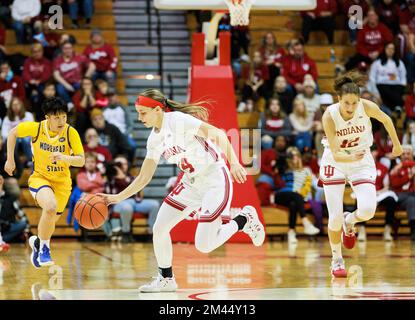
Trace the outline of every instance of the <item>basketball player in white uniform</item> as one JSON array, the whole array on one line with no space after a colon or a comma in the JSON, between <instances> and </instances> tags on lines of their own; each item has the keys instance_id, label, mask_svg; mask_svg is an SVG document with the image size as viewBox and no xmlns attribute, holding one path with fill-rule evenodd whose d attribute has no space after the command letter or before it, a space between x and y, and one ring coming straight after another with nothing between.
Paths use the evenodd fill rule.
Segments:
<instances>
[{"instance_id":1,"label":"basketball player in white uniform","mask_svg":"<svg viewBox=\"0 0 415 320\"><path fill-rule=\"evenodd\" d=\"M254 207L246 205L237 216L227 224L222 224L221 216L229 213L232 196L232 179L239 183L246 182L246 171L240 164L226 135L223 131L195 117L207 120L207 111L199 104L185 105L166 99L162 93L156 90L150 89L139 95L135 105L140 120L147 127L153 128L147 142L147 154L137 178L123 191L117 195L103 195L109 203L116 203L128 198L143 189L151 180L161 157L170 163L174 163L185 173L181 181L165 199L159 211L153 230L153 241L155 254L159 268L159 275L154 281L140 287L140 292L170 292L178 289L172 270L172 246L170 232L173 227L188 216L198 211L198 225L195 237L195 246L200 252L208 253L225 243L232 235L241 230L250 236L255 246L261 246L265 238L265 231ZM230 172L221 156L222 149L231 165ZM217 142L219 149L211 140Z\"/></svg>"},{"instance_id":2,"label":"basketball player in white uniform","mask_svg":"<svg viewBox=\"0 0 415 320\"><path fill-rule=\"evenodd\" d=\"M328 107L323 116L323 125L326 137L323 138L322 142L325 148L321 161L320 172L320 180L323 184L326 201L329 213L328 232L332 253L331 273L335 277L346 277L347 273L341 250L341 241L346 248L351 249L355 243L355 234L354 227L355 223L369 220L374 216L377 204L375 183L377 174L374 160L369 149L373 142L372 128L370 118L375 118L384 125L393 143L393 156L397 157L403 152L392 121L376 104L368 100L360 99L359 86L363 81L362 77L354 71L336 79L334 87L338 96L339 102ZM357 202L357 210L352 213L347 212L343 213L343 198L346 181L350 184L356 196Z\"/></svg>"}]
</instances>

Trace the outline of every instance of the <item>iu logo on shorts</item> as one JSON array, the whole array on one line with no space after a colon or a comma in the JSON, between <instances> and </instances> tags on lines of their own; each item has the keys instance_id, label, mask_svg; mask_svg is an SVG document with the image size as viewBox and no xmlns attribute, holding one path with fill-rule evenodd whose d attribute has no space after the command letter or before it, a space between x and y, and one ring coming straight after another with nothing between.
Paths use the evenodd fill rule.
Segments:
<instances>
[{"instance_id":1,"label":"iu logo on shorts","mask_svg":"<svg viewBox=\"0 0 415 320\"><path fill-rule=\"evenodd\" d=\"M324 175L328 178L332 177L334 174L334 167L333 167L330 165L326 166L324 166Z\"/></svg>"},{"instance_id":2,"label":"iu logo on shorts","mask_svg":"<svg viewBox=\"0 0 415 320\"><path fill-rule=\"evenodd\" d=\"M184 189L184 185L181 183L179 184L171 191L171 195L179 195L182 190Z\"/></svg>"}]
</instances>

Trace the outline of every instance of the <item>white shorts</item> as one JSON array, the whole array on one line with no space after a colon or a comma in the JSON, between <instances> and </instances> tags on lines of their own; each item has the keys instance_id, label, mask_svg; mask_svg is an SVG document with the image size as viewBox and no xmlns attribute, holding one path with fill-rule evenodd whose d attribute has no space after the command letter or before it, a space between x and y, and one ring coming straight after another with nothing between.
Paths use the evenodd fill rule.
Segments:
<instances>
[{"instance_id":1,"label":"white shorts","mask_svg":"<svg viewBox=\"0 0 415 320\"><path fill-rule=\"evenodd\" d=\"M212 222L222 215L228 216L233 194L233 189L231 177L229 170L224 163L219 162L210 165L208 169L198 176L191 178L185 175L176 187L168 194L164 200L165 203L185 213L186 215L195 213L200 210L198 216L199 222Z\"/></svg>"},{"instance_id":2,"label":"white shorts","mask_svg":"<svg viewBox=\"0 0 415 320\"><path fill-rule=\"evenodd\" d=\"M349 183L353 187L365 183L369 183L375 185L377 175L375 162L369 150L367 150L363 159L353 162L343 163L339 163L334 160L331 150L327 148L325 148L321 161L320 167L319 178L324 186Z\"/></svg>"}]
</instances>

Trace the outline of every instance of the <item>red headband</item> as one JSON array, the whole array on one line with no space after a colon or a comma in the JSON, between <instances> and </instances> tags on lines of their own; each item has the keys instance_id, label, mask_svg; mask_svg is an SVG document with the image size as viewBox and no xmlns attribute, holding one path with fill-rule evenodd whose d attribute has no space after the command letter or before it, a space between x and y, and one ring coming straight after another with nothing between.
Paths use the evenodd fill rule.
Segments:
<instances>
[{"instance_id":1,"label":"red headband","mask_svg":"<svg viewBox=\"0 0 415 320\"><path fill-rule=\"evenodd\" d=\"M160 107L166 112L171 112L172 110L166 105L154 99L144 96L139 95L136 100L135 103L137 105L141 105L147 107L153 108ZM167 98L166 101L167 103Z\"/></svg>"}]
</instances>

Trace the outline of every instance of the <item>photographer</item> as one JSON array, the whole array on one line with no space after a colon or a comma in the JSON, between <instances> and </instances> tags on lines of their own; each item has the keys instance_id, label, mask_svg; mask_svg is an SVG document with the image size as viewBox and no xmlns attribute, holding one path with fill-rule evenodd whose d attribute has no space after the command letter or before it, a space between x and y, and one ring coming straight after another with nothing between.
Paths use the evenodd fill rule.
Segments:
<instances>
[{"instance_id":1,"label":"photographer","mask_svg":"<svg viewBox=\"0 0 415 320\"><path fill-rule=\"evenodd\" d=\"M120 214L121 221L122 241L123 243L133 242L133 239L131 229L131 224L134 212L138 212L148 214L148 232L152 234L152 230L160 205L158 201L150 199L143 199L143 191L134 196L118 203L112 207L112 211ZM124 156L120 155L115 158L113 163L109 163L106 170L108 179L105 189L105 193L110 194L116 194L124 190L134 179L129 173L129 166L127 158ZM113 231L119 229L119 219L111 219L110 223Z\"/></svg>"},{"instance_id":2,"label":"photographer","mask_svg":"<svg viewBox=\"0 0 415 320\"><path fill-rule=\"evenodd\" d=\"M413 153L413 149L411 145L402 145L403 152L400 158L401 162L395 165L395 166L390 173L390 180L392 189L398 196L398 205L406 210L411 231L411 240L415 242L415 163Z\"/></svg>"},{"instance_id":3,"label":"photographer","mask_svg":"<svg viewBox=\"0 0 415 320\"><path fill-rule=\"evenodd\" d=\"M29 226L27 218L25 214L21 209L19 204L15 197L11 195L7 192L3 190L4 178L0 175L0 247L2 247L5 242L9 242L19 240L19 236L21 240L28 238L27 235L29 231ZM17 215L19 219L15 219Z\"/></svg>"}]
</instances>

